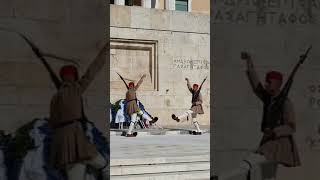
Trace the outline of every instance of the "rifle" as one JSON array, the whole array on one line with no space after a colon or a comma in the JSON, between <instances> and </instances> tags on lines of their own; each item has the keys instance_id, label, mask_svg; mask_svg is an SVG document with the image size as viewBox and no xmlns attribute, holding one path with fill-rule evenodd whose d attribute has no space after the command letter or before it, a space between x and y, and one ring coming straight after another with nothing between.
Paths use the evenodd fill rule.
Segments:
<instances>
[{"instance_id":1,"label":"rifle","mask_svg":"<svg viewBox=\"0 0 320 180\"><path fill-rule=\"evenodd\" d=\"M263 121L261 127L262 131L265 127L272 129L276 128L277 127L279 118L280 118L280 124L283 125L283 120L282 116L283 108L288 96L289 91L293 82L293 79L299 67L303 64L307 57L312 47L313 46L310 46L305 53L306 54L301 55L299 60L298 63L297 63L289 76L287 81L282 89L280 93L276 98L273 105L270 106L272 114L273 113L278 116L276 118L268 119L268 121ZM274 136L264 138L260 143L260 147L261 146L267 142L277 137ZM293 148L293 139L291 135L287 136L291 142L291 148Z\"/></svg>"},{"instance_id":2,"label":"rifle","mask_svg":"<svg viewBox=\"0 0 320 180\"><path fill-rule=\"evenodd\" d=\"M38 47L29 39L23 34L17 31L12 30L7 28L1 27L0 28L1 32L2 31L14 33L18 35L25 40L25 41L31 48L34 53L42 62L47 69L49 73L51 78L55 85L57 89L60 87L61 83L59 79L54 72L44 57L44 56L53 58L64 61L70 62L80 67L80 65L75 61L71 59L65 58L60 57L52 54L46 53L41 53Z\"/></svg>"},{"instance_id":3,"label":"rifle","mask_svg":"<svg viewBox=\"0 0 320 180\"><path fill-rule=\"evenodd\" d=\"M295 66L290 75L285 85L281 91L280 96L283 96L285 98L287 97L290 89L293 82L293 79L297 71L300 66L301 65L303 64L307 57L309 53L312 48L312 46L310 46L305 53L306 54L304 54L300 56L300 60L298 62Z\"/></svg>"},{"instance_id":4,"label":"rifle","mask_svg":"<svg viewBox=\"0 0 320 180\"><path fill-rule=\"evenodd\" d=\"M119 76L126 86L127 89L129 89L129 87L122 76L117 72L116 72Z\"/></svg>"},{"instance_id":5,"label":"rifle","mask_svg":"<svg viewBox=\"0 0 320 180\"><path fill-rule=\"evenodd\" d=\"M273 108L276 110L281 110L288 96L290 88L291 88L293 81L293 79L299 67L303 64L307 57L312 47L311 45L304 54L300 56L300 58L298 62L295 66L288 78L288 79L281 91L278 97L276 98L275 105ZM272 128L275 127L277 122L271 122L271 126ZM283 123L282 121L281 124Z\"/></svg>"},{"instance_id":6,"label":"rifle","mask_svg":"<svg viewBox=\"0 0 320 180\"><path fill-rule=\"evenodd\" d=\"M7 28L1 27L0 26L0 30L3 31L17 34L18 35L25 40L28 44L29 45L31 46L32 50L36 50L36 51L40 52L39 49L40 48L37 48L33 42L23 34L17 31L12 30ZM63 61L68 62L74 64L78 67L80 67L79 63L76 62L80 60L74 58L73 59L67 58L66 58L58 56L48 53L41 52L41 55L44 57L48 57ZM76 59L77 61L75 61Z\"/></svg>"},{"instance_id":7,"label":"rifle","mask_svg":"<svg viewBox=\"0 0 320 180\"><path fill-rule=\"evenodd\" d=\"M51 78L57 89L61 86L61 82L49 64L46 60L42 55L40 52L40 50L28 39L23 35L20 36L28 43L32 50L35 54L42 62L47 69L49 73Z\"/></svg>"}]
</instances>

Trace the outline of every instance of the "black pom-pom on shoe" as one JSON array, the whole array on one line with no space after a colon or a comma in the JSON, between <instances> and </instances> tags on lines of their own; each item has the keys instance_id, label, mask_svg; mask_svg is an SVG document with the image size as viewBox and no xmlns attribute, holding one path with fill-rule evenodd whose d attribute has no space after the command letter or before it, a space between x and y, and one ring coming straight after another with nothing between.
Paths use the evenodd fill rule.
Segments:
<instances>
[{"instance_id":1,"label":"black pom-pom on shoe","mask_svg":"<svg viewBox=\"0 0 320 180\"><path fill-rule=\"evenodd\" d=\"M172 114L172 119L178 122L180 121L178 117L174 114Z\"/></svg>"}]
</instances>

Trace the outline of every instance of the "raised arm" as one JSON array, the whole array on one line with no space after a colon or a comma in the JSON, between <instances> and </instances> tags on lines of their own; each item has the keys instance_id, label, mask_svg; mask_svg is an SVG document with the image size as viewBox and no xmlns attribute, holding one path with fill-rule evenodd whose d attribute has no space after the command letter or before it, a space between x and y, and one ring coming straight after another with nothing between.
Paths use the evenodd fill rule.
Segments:
<instances>
[{"instance_id":1,"label":"raised arm","mask_svg":"<svg viewBox=\"0 0 320 180\"><path fill-rule=\"evenodd\" d=\"M85 73L81 78L79 82L81 87L81 93L83 93L88 87L95 77L97 73L101 70L104 65L106 61L106 53L108 46L109 48L109 43L108 41L100 51L98 55L97 55L93 61L89 66Z\"/></svg>"},{"instance_id":2,"label":"raised arm","mask_svg":"<svg viewBox=\"0 0 320 180\"><path fill-rule=\"evenodd\" d=\"M188 78L185 78L185 79L187 82L187 86L190 92L192 93L193 91L192 86L191 88L190 82Z\"/></svg>"},{"instance_id":3,"label":"raised arm","mask_svg":"<svg viewBox=\"0 0 320 180\"><path fill-rule=\"evenodd\" d=\"M203 85L207 78L207 76L202 82L199 88L199 91L201 91Z\"/></svg>"},{"instance_id":4,"label":"raised arm","mask_svg":"<svg viewBox=\"0 0 320 180\"><path fill-rule=\"evenodd\" d=\"M146 76L145 73L140 79L137 84L135 88L137 90L139 88L143 81Z\"/></svg>"},{"instance_id":5,"label":"raised arm","mask_svg":"<svg viewBox=\"0 0 320 180\"><path fill-rule=\"evenodd\" d=\"M247 69L246 71L249 82L253 90L257 97L258 97L263 101L265 98L267 93L259 79L254 67L254 65L250 55L247 53L243 52L241 55L241 57L245 62L246 60Z\"/></svg>"}]
</instances>

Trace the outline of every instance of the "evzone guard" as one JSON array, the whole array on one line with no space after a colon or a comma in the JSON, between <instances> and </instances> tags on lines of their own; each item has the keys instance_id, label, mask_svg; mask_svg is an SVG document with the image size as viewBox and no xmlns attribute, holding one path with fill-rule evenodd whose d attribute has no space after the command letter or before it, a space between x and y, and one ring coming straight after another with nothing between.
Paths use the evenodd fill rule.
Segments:
<instances>
[{"instance_id":1,"label":"evzone guard","mask_svg":"<svg viewBox=\"0 0 320 180\"><path fill-rule=\"evenodd\" d=\"M295 142L293 136L296 131L295 115L292 101L288 97L289 90L293 81L293 78L298 68L306 58L310 48L309 48L306 54L302 55L299 62L290 75L282 90L280 89L283 81L283 74L277 71L270 71L266 74L264 87L259 80L253 64L251 56L245 52L242 53L241 58L247 63L247 73L249 81L253 91L263 104L263 117L261 127L261 132L263 133L263 137L258 148L255 153L244 161L249 164L248 171L252 171L249 177L253 180L258 180L262 179L262 175L254 171L249 167L253 166L252 162L260 165L265 164L269 164L270 166L269 170L273 170L270 176L275 179L277 167L280 163L281 164L287 167L296 167L301 165L297 147Z\"/></svg>"},{"instance_id":2,"label":"evzone guard","mask_svg":"<svg viewBox=\"0 0 320 180\"><path fill-rule=\"evenodd\" d=\"M198 84L193 84L193 87L191 87L188 77L184 79L187 81L187 87L192 95L192 99L191 101L192 105L190 109L181 115L179 116L174 115L176 114L172 114L172 119L178 122L183 122L190 119L191 117L192 122L194 125L196 129L196 131L191 131L192 134L196 135L200 135L202 134L202 130L200 129L198 121L196 119L198 114L204 114L203 108L202 105L203 102L201 93L201 89L203 84L206 80L206 77L203 81L200 86L200 88Z\"/></svg>"},{"instance_id":3,"label":"evzone guard","mask_svg":"<svg viewBox=\"0 0 320 180\"><path fill-rule=\"evenodd\" d=\"M50 109L50 117L48 122L49 126L53 131L51 147L49 160L53 167L57 168L66 172L68 180L83 180L85 175L86 165L89 165L96 169L97 169L103 180L109 179L108 167L108 163L98 151L95 145L91 144L85 133L85 124L87 120L83 107L82 95L88 87L96 75L102 68L105 63L105 53L109 47L109 42L106 43L89 67L83 76L79 79L77 68L72 65L63 66L60 70L60 80L44 57L48 57L53 58L67 62L72 62L73 64L77 64L75 60L59 57L48 53L40 52L39 48L29 39L26 36L19 32L8 29L0 28L0 30L18 34L30 46L37 57L39 58L46 68L57 90L51 100Z\"/></svg>"},{"instance_id":4,"label":"evzone guard","mask_svg":"<svg viewBox=\"0 0 320 180\"><path fill-rule=\"evenodd\" d=\"M56 168L66 171L69 180L83 180L85 175L86 165L89 165L95 169L99 170L104 180L109 179L108 166L107 168L108 163L98 151L95 145L90 143L85 131L85 125L88 119L84 113L82 95L89 86L97 74L102 68L105 63L105 53L109 47L107 42L95 58L81 78L78 77L78 71L76 67L72 65L63 66L60 70L60 80L46 61L38 49L33 48L34 51L48 70L49 74L57 89L57 91L51 99L49 125L53 130L53 135L50 153L50 163Z\"/></svg>"},{"instance_id":5,"label":"evzone guard","mask_svg":"<svg viewBox=\"0 0 320 180\"><path fill-rule=\"evenodd\" d=\"M137 116L139 115L146 119L146 123L150 124L151 125L157 121L159 119L156 117L151 117L143 112L138 106L137 103L137 97L136 92L142 83L146 75L144 74L137 83L135 86L134 82L130 82L127 86L127 84L124 79L120 74L118 74L126 86L127 90L126 95L126 108L125 110L127 114L131 117L129 128L126 134L126 137L133 137L137 136L137 132L133 132L134 127L137 120Z\"/></svg>"}]
</instances>

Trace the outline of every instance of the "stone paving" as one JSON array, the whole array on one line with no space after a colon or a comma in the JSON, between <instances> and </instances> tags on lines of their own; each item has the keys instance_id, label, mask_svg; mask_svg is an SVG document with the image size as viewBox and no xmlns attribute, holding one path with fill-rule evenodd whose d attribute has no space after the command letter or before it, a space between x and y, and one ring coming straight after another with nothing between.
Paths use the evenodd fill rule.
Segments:
<instances>
[{"instance_id":1,"label":"stone paving","mask_svg":"<svg viewBox=\"0 0 320 180\"><path fill-rule=\"evenodd\" d=\"M158 135L140 136L129 138L121 136L110 136L111 159L125 159L157 157L166 157L185 156L206 155L210 155L210 135L211 134L207 133L199 136L191 135L164 135L160 136Z\"/></svg>"}]
</instances>

